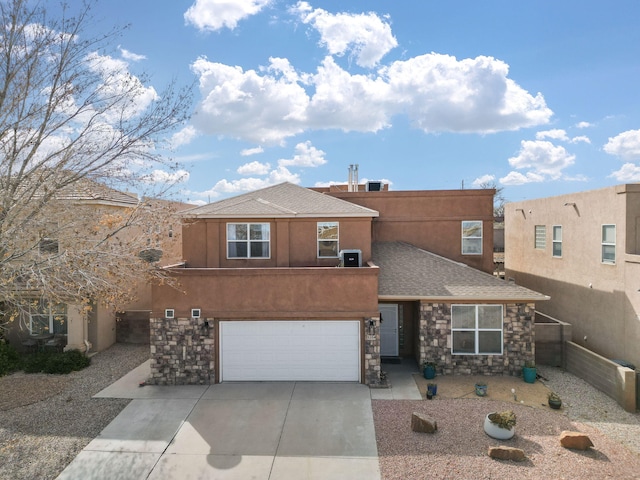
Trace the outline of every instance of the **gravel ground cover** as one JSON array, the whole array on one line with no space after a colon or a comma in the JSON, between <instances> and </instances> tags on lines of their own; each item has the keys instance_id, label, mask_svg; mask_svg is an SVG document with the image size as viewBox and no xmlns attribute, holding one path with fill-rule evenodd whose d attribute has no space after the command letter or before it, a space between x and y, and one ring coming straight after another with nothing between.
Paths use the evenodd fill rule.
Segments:
<instances>
[{"instance_id":1,"label":"gravel ground cover","mask_svg":"<svg viewBox=\"0 0 640 480\"><path fill-rule=\"evenodd\" d=\"M53 375L16 373L0 379L0 479L14 480L55 479L71 461L130 401L126 399L91 399L92 396L149 358L149 345L138 345L117 344L93 356L91 365L84 370L66 375Z\"/></svg>"},{"instance_id":2,"label":"gravel ground cover","mask_svg":"<svg viewBox=\"0 0 640 480\"><path fill-rule=\"evenodd\" d=\"M547 408L537 408L512 402L473 398L439 398L429 401L397 401L373 400L373 409L381 471L383 480L442 479L584 479L591 478L640 479L640 415L626 412L611 399L576 377L557 368L539 367L539 373L545 378L544 383L563 398L563 409L558 411ZM513 409L517 416L516 435L513 439L501 442L488 437L483 431L483 421L488 412ZM564 449L559 443L559 435L564 430L580 431L589 435L595 447L585 452ZM500 461L489 458L487 453L490 446L504 445L523 449L528 458L523 462ZM410 427L411 415L414 411L427 414L438 422L438 432L432 435L412 432Z\"/></svg>"}]
</instances>

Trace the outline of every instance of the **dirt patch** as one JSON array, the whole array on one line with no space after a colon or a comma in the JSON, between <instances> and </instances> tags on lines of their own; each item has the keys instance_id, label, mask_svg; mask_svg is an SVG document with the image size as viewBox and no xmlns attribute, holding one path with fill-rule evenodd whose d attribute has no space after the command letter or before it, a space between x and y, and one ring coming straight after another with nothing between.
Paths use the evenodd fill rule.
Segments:
<instances>
[{"instance_id":1,"label":"dirt patch","mask_svg":"<svg viewBox=\"0 0 640 480\"><path fill-rule=\"evenodd\" d=\"M0 378L0 411L7 411L19 407L36 403L56 395L64 391L71 380L70 378L56 375L34 374L15 373L11 375Z\"/></svg>"},{"instance_id":2,"label":"dirt patch","mask_svg":"<svg viewBox=\"0 0 640 480\"><path fill-rule=\"evenodd\" d=\"M414 374L414 378L422 396L426 397L427 383L437 383L437 394L434 400L441 399L460 399L464 398L471 399L504 401L539 408L548 408L548 394L551 390L539 380L532 384L526 383L520 377L506 376L486 376L460 375L438 376L431 380L425 379L422 375ZM475 385L478 381L487 384L487 395L483 397L476 396Z\"/></svg>"}]
</instances>

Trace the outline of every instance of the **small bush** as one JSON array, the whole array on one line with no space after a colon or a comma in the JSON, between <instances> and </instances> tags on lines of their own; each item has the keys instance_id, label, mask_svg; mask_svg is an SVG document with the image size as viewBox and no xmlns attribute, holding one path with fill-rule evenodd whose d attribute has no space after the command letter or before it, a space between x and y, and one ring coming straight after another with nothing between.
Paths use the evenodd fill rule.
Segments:
<instances>
[{"instance_id":1,"label":"small bush","mask_svg":"<svg viewBox=\"0 0 640 480\"><path fill-rule=\"evenodd\" d=\"M65 352L39 352L28 356L25 360L24 372L29 373L36 373L41 372L51 374L67 374L73 371L81 370L90 365L90 358L83 353L77 350L72 350Z\"/></svg>"},{"instance_id":2,"label":"small bush","mask_svg":"<svg viewBox=\"0 0 640 480\"><path fill-rule=\"evenodd\" d=\"M21 369L22 365L21 358L19 354L14 347L3 341L0 341L0 376L3 376L13 372Z\"/></svg>"}]
</instances>

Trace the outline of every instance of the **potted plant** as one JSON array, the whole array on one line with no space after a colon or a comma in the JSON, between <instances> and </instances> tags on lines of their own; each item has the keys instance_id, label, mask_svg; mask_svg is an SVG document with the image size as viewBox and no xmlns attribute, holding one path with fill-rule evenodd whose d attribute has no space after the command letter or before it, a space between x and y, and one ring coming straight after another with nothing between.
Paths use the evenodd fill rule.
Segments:
<instances>
[{"instance_id":1,"label":"potted plant","mask_svg":"<svg viewBox=\"0 0 640 480\"><path fill-rule=\"evenodd\" d=\"M498 412L493 412L487 415L485 419L484 426L485 433L493 438L501 440L506 440L511 438L515 435L516 416L514 412L510 410L506 411Z\"/></svg>"},{"instance_id":2,"label":"potted plant","mask_svg":"<svg viewBox=\"0 0 640 480\"><path fill-rule=\"evenodd\" d=\"M429 383L427 384L426 397L428 399L432 399L437 393L437 384L433 383Z\"/></svg>"},{"instance_id":3,"label":"potted plant","mask_svg":"<svg viewBox=\"0 0 640 480\"><path fill-rule=\"evenodd\" d=\"M558 394L554 392L550 392L548 395L548 404L551 408L556 409L560 409L562 404L562 401Z\"/></svg>"},{"instance_id":4,"label":"potted plant","mask_svg":"<svg viewBox=\"0 0 640 480\"><path fill-rule=\"evenodd\" d=\"M479 396L483 397L487 395L487 384L484 382L477 382L479 383L475 383L475 392L477 396Z\"/></svg>"},{"instance_id":5,"label":"potted plant","mask_svg":"<svg viewBox=\"0 0 640 480\"><path fill-rule=\"evenodd\" d=\"M531 361L526 361L523 368L523 378L526 383L535 383L537 376L537 372L535 362Z\"/></svg>"},{"instance_id":6,"label":"potted plant","mask_svg":"<svg viewBox=\"0 0 640 480\"><path fill-rule=\"evenodd\" d=\"M434 362L424 362L423 367L423 375L425 379L431 379L435 378L436 374L436 363Z\"/></svg>"}]
</instances>

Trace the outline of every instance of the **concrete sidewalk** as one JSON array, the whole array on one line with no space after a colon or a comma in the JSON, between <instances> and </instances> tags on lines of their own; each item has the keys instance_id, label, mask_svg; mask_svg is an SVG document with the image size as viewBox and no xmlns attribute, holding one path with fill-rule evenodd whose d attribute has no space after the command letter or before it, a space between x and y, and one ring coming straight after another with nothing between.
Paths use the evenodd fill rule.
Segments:
<instances>
[{"instance_id":1,"label":"concrete sidewalk","mask_svg":"<svg viewBox=\"0 0 640 480\"><path fill-rule=\"evenodd\" d=\"M226 383L208 386L139 386L148 376L149 366L145 363L100 393L96 397L133 398L132 402L77 456L58 479L263 479L267 480L302 479L349 479L375 480L380 478L370 392L367 386L351 383L310 383L286 382Z\"/></svg>"}]
</instances>

